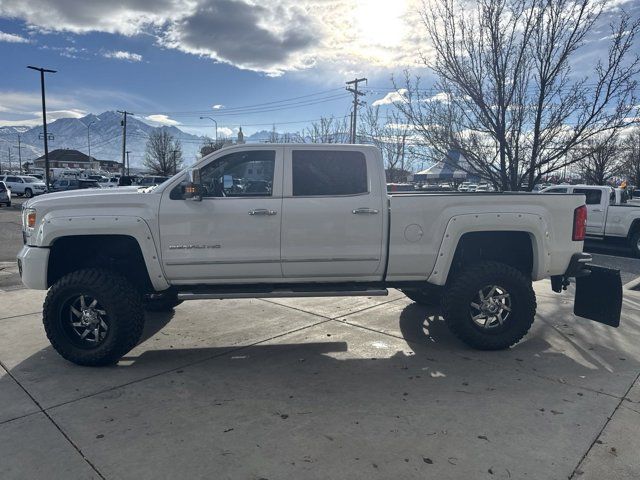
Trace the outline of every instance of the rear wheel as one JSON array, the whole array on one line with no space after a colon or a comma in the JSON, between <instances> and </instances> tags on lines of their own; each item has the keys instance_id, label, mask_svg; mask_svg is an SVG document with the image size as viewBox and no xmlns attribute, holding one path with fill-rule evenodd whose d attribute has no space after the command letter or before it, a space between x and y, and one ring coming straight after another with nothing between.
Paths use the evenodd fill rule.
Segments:
<instances>
[{"instance_id":1,"label":"rear wheel","mask_svg":"<svg viewBox=\"0 0 640 480\"><path fill-rule=\"evenodd\" d=\"M494 350L505 349L519 342L529 330L533 322L536 309L536 300L530 279L514 268L505 264L487 261L473 265L456 275L443 297L443 315L450 330L459 338L471 347L483 350Z\"/></svg>"},{"instance_id":2,"label":"rear wheel","mask_svg":"<svg viewBox=\"0 0 640 480\"><path fill-rule=\"evenodd\" d=\"M26 188L24 192L24 196L27 198L31 198L33 195L32 190L30 188Z\"/></svg>"},{"instance_id":3,"label":"rear wheel","mask_svg":"<svg viewBox=\"0 0 640 480\"><path fill-rule=\"evenodd\" d=\"M52 286L45 299L43 315L43 322L47 336L55 350L66 359L79 365L94 366L108 365L115 363L135 346L139 340L143 330L144 320L141 298L135 287L123 276L106 270L94 269L84 269L67 274Z\"/></svg>"},{"instance_id":4,"label":"rear wheel","mask_svg":"<svg viewBox=\"0 0 640 480\"><path fill-rule=\"evenodd\" d=\"M637 232L633 234L630 240L630 246L634 255L639 258L640 258L640 230L637 231Z\"/></svg>"}]
</instances>

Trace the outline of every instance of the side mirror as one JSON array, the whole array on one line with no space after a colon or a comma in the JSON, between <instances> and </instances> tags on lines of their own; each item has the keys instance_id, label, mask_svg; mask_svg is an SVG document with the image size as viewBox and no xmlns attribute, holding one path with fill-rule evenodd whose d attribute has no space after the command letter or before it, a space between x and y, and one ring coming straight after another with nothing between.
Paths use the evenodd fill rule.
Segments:
<instances>
[{"instance_id":1,"label":"side mirror","mask_svg":"<svg viewBox=\"0 0 640 480\"><path fill-rule=\"evenodd\" d=\"M200 177L200 171L198 168L194 168L189 170L188 169L186 183L184 191L184 199L194 201L202 201L202 191Z\"/></svg>"}]
</instances>

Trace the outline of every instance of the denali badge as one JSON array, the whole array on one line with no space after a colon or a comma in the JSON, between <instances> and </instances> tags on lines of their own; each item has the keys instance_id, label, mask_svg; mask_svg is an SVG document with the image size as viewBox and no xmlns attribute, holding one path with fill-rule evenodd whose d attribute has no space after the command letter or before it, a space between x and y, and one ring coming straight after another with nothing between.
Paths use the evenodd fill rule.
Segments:
<instances>
[{"instance_id":1,"label":"denali badge","mask_svg":"<svg viewBox=\"0 0 640 480\"><path fill-rule=\"evenodd\" d=\"M181 249L217 249L222 247L218 244L214 245L197 245L199 244L189 245L184 244L182 245L170 245L169 248L170 250Z\"/></svg>"}]
</instances>

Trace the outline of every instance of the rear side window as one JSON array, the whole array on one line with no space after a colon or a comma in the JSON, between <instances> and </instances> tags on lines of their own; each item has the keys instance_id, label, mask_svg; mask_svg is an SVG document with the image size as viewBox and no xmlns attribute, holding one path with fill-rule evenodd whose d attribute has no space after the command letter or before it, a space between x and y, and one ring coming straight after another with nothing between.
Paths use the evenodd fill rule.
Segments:
<instances>
[{"instance_id":1,"label":"rear side window","mask_svg":"<svg viewBox=\"0 0 640 480\"><path fill-rule=\"evenodd\" d=\"M547 190L543 193L567 193L567 188L554 188L552 189Z\"/></svg>"},{"instance_id":2,"label":"rear side window","mask_svg":"<svg viewBox=\"0 0 640 480\"><path fill-rule=\"evenodd\" d=\"M586 204L591 205L600 204L601 202L602 191L595 189L583 189L575 188L573 193L581 194L585 194L586 198Z\"/></svg>"},{"instance_id":3,"label":"rear side window","mask_svg":"<svg viewBox=\"0 0 640 480\"><path fill-rule=\"evenodd\" d=\"M333 196L362 194L368 192L366 160L363 152L330 150L293 150L292 155L292 170L293 196Z\"/></svg>"}]
</instances>

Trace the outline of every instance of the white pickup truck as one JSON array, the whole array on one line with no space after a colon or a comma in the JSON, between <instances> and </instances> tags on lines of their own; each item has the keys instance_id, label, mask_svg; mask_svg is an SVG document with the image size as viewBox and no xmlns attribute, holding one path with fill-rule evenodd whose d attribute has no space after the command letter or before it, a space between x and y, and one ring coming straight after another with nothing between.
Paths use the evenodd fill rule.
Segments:
<instances>
[{"instance_id":1,"label":"white pickup truck","mask_svg":"<svg viewBox=\"0 0 640 480\"><path fill-rule=\"evenodd\" d=\"M586 196L587 218L587 227L586 234L587 238L600 240L609 242L614 241L625 241L632 250L635 256L640 257L640 205L623 202L620 190L607 186L579 185L557 185L543 189L539 193L554 194L582 194Z\"/></svg>"},{"instance_id":2,"label":"white pickup truck","mask_svg":"<svg viewBox=\"0 0 640 480\"><path fill-rule=\"evenodd\" d=\"M146 310L172 309L184 300L264 297L387 295L387 288L400 288L411 300L426 304L441 303L444 318L453 332L466 343L478 349L504 349L516 343L527 333L533 321L537 304L531 281L551 277L553 290L559 291L577 277L575 313L616 327L619 322L622 294L619 272L589 265L590 257L582 252L586 215L583 195L548 196L533 194L387 194L383 161L377 148L361 145L258 145L237 145L214 152L197 163L193 169L178 174L155 188L132 187L53 193L31 200L23 206L24 246L17 257L23 283L29 288L48 289L43 316L44 327L53 347L65 358L81 365L103 365L115 362L139 342Z\"/></svg>"}]
</instances>

